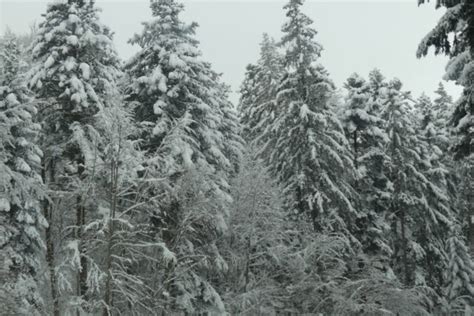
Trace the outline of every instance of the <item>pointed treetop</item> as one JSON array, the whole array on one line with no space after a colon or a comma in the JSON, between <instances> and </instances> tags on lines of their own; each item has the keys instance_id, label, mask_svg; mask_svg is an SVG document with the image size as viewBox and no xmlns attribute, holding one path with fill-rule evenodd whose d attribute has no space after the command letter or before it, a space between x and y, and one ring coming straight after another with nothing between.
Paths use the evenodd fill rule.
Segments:
<instances>
[{"instance_id":1,"label":"pointed treetop","mask_svg":"<svg viewBox=\"0 0 474 316\"><path fill-rule=\"evenodd\" d=\"M366 83L365 79L357 73L353 73L353 75L352 73L345 84L344 82L344 86L347 88L353 87L354 88L359 88L363 87Z\"/></svg>"},{"instance_id":2,"label":"pointed treetop","mask_svg":"<svg viewBox=\"0 0 474 316\"><path fill-rule=\"evenodd\" d=\"M287 10L286 16L290 19L282 26L283 37L279 45L286 47L285 63L287 67L293 67L300 70L304 70L319 58L323 47L313 39L317 35L317 31L311 27L313 21L300 10L304 0L291 0L288 4L283 7Z\"/></svg>"},{"instance_id":3,"label":"pointed treetop","mask_svg":"<svg viewBox=\"0 0 474 316\"><path fill-rule=\"evenodd\" d=\"M444 102L449 104L453 101L451 96L449 95L448 94L442 82L440 82L436 91L435 92L439 97L435 99L435 102Z\"/></svg>"},{"instance_id":4,"label":"pointed treetop","mask_svg":"<svg viewBox=\"0 0 474 316\"><path fill-rule=\"evenodd\" d=\"M2 49L0 53L0 85L7 84L15 78L18 74L20 66L20 59L19 61L20 50L18 46L18 40L14 33L13 34L8 28L5 33L2 45Z\"/></svg>"},{"instance_id":5,"label":"pointed treetop","mask_svg":"<svg viewBox=\"0 0 474 316\"><path fill-rule=\"evenodd\" d=\"M384 81L385 79L385 78L381 72L380 69L376 68L371 71L370 71L369 75L369 79L372 84L375 83L380 83Z\"/></svg>"},{"instance_id":6,"label":"pointed treetop","mask_svg":"<svg viewBox=\"0 0 474 316\"><path fill-rule=\"evenodd\" d=\"M169 19L169 23L178 19L178 15L184 10L184 5L174 0L150 0L150 6L152 10L152 16L159 17L165 21Z\"/></svg>"}]
</instances>

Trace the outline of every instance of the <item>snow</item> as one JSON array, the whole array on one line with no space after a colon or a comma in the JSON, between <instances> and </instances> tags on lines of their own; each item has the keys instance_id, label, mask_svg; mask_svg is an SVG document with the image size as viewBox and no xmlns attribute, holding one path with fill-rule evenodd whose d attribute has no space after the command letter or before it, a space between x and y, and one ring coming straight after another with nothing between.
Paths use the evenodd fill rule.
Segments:
<instances>
[{"instance_id":1,"label":"snow","mask_svg":"<svg viewBox=\"0 0 474 316\"><path fill-rule=\"evenodd\" d=\"M44 67L47 69L54 65L55 61L54 57L51 54L47 59L44 64Z\"/></svg>"},{"instance_id":2,"label":"snow","mask_svg":"<svg viewBox=\"0 0 474 316\"><path fill-rule=\"evenodd\" d=\"M47 42L50 42L51 41L53 37L53 33L51 32L50 32L46 34L45 35L44 37Z\"/></svg>"},{"instance_id":3,"label":"snow","mask_svg":"<svg viewBox=\"0 0 474 316\"><path fill-rule=\"evenodd\" d=\"M87 80L90 78L90 67L89 65L85 63L81 63L79 66L79 70L80 69L82 73L82 77Z\"/></svg>"},{"instance_id":4,"label":"snow","mask_svg":"<svg viewBox=\"0 0 474 316\"><path fill-rule=\"evenodd\" d=\"M17 170L23 172L27 173L31 172L31 167L21 158L17 158L16 162L16 166Z\"/></svg>"},{"instance_id":5,"label":"snow","mask_svg":"<svg viewBox=\"0 0 474 316\"><path fill-rule=\"evenodd\" d=\"M65 70L67 71L71 71L76 68L77 65L76 62L75 58L71 56L69 56L64 63Z\"/></svg>"},{"instance_id":6,"label":"snow","mask_svg":"<svg viewBox=\"0 0 474 316\"><path fill-rule=\"evenodd\" d=\"M10 210L10 205L9 201L5 198L0 198L0 211L7 212L11 211Z\"/></svg>"},{"instance_id":7,"label":"snow","mask_svg":"<svg viewBox=\"0 0 474 316\"><path fill-rule=\"evenodd\" d=\"M71 24L75 24L80 22L80 18L75 14L69 14L68 19L68 20Z\"/></svg>"},{"instance_id":8,"label":"snow","mask_svg":"<svg viewBox=\"0 0 474 316\"><path fill-rule=\"evenodd\" d=\"M174 253L170 251L166 245L167 244L162 243L158 243L158 245L162 250L162 256L166 263L171 263L175 264L177 261L177 259Z\"/></svg>"},{"instance_id":9,"label":"snow","mask_svg":"<svg viewBox=\"0 0 474 316\"><path fill-rule=\"evenodd\" d=\"M74 46L78 46L79 42L79 41L76 35L71 35L67 37L66 42L70 45Z\"/></svg>"},{"instance_id":10,"label":"snow","mask_svg":"<svg viewBox=\"0 0 474 316\"><path fill-rule=\"evenodd\" d=\"M22 147L26 147L29 143L24 137L20 137L19 139L18 137L17 144Z\"/></svg>"},{"instance_id":11,"label":"snow","mask_svg":"<svg viewBox=\"0 0 474 316\"><path fill-rule=\"evenodd\" d=\"M182 60L175 54L171 53L169 57L169 65L173 68L184 68L186 67L186 63Z\"/></svg>"},{"instance_id":12,"label":"snow","mask_svg":"<svg viewBox=\"0 0 474 316\"><path fill-rule=\"evenodd\" d=\"M305 103L301 105L300 110L300 117L301 119L306 121L308 119L308 115L310 112L310 111L306 103Z\"/></svg>"},{"instance_id":13,"label":"snow","mask_svg":"<svg viewBox=\"0 0 474 316\"><path fill-rule=\"evenodd\" d=\"M15 94L11 93L9 93L6 98L7 103L11 106L16 105L19 103Z\"/></svg>"},{"instance_id":14,"label":"snow","mask_svg":"<svg viewBox=\"0 0 474 316\"><path fill-rule=\"evenodd\" d=\"M154 107L154 113L158 115L162 114L163 110L161 109L163 108L167 105L166 104L163 100L159 100L154 104L153 109Z\"/></svg>"},{"instance_id":15,"label":"snow","mask_svg":"<svg viewBox=\"0 0 474 316\"><path fill-rule=\"evenodd\" d=\"M160 80L158 85L158 89L162 92L164 93L168 90L166 77L163 76Z\"/></svg>"}]
</instances>

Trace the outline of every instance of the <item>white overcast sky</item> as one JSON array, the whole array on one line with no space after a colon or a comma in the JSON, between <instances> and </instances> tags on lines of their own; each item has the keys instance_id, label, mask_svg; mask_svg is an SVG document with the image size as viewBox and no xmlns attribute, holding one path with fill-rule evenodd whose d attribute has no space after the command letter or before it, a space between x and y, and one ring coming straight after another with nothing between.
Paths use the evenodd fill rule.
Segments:
<instances>
[{"instance_id":1,"label":"white overcast sky","mask_svg":"<svg viewBox=\"0 0 474 316\"><path fill-rule=\"evenodd\" d=\"M303 9L315 22L314 27L319 32L317 39L324 47L321 63L327 68L339 88L351 73L356 72L366 76L370 70L376 67L380 69L386 77L397 77L401 79L406 90L411 90L415 98L424 91L431 96L443 76L447 58L443 56L430 56L421 60L416 58L415 54L418 43L435 24L443 13L443 9L435 10L433 3L417 7L417 0L381 0L367 1L347 0L343 1L331 0L307 0ZM281 37L280 29L285 20L285 13L282 8L287 1L274 0L246 1L226 0L182 0L185 5L184 21L198 21L197 39L201 42L200 46L204 59L212 63L216 71L223 73L223 80L232 86L233 92L232 99L235 103L238 99L237 91L244 77L246 64L257 61L262 33L266 32L278 39ZM127 41L133 34L141 31L142 27L141 22L151 19L148 0L96 0L97 6L102 8L101 20L115 32L115 43L120 56L125 59L130 57L137 51L137 47L130 46ZM45 12L48 0L0 0L0 32L3 33L7 26L17 33L26 33L31 23L41 21L41 14ZM449 82L447 86L452 95L458 97L460 89Z\"/></svg>"}]
</instances>

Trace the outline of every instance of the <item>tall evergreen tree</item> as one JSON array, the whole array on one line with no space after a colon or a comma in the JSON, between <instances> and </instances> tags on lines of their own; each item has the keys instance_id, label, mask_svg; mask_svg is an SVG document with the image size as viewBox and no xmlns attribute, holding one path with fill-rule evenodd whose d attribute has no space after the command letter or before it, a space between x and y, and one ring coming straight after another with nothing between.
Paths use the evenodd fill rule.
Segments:
<instances>
[{"instance_id":1,"label":"tall evergreen tree","mask_svg":"<svg viewBox=\"0 0 474 316\"><path fill-rule=\"evenodd\" d=\"M135 116L143 131L140 137L142 147L147 153L146 167L148 175L153 179L160 178L164 179L150 194L163 196L156 211L154 222L158 235L177 256L177 265L160 272L166 293L165 304L168 310L184 311L189 313L224 312L224 307L209 275L221 273L225 266L216 245L218 238L225 230L225 219L230 199L228 177L234 168L240 145L236 117L227 98L227 91L219 81L219 76L211 69L210 64L201 60L198 43L194 38L197 23L186 24L179 18L184 6L173 0L150 1L153 20L144 24L143 33L134 36L130 43L139 45L141 49L125 66L130 80L126 88L127 99L134 108Z\"/></svg>"},{"instance_id":2,"label":"tall evergreen tree","mask_svg":"<svg viewBox=\"0 0 474 316\"><path fill-rule=\"evenodd\" d=\"M457 235L455 231L460 231L454 227L454 231L452 235L447 241L447 250L449 261L448 268L444 271L446 279L445 295L449 305L449 312L458 312L468 314L473 311L474 301L474 263L470 257L469 252L461 236Z\"/></svg>"},{"instance_id":3,"label":"tall evergreen tree","mask_svg":"<svg viewBox=\"0 0 474 316\"><path fill-rule=\"evenodd\" d=\"M7 298L12 301L12 314L33 315L42 315L45 307L39 289L39 283L44 243L40 233L48 225L41 212L40 201L44 195L44 189L40 174L40 164L42 153L36 143L37 137L41 127L33 121L37 112L37 108L28 89L25 84L25 79L21 73L25 70L21 68L20 52L17 41L12 33L6 35L0 53L0 187L0 264L5 273L0 275L1 291L5 291L5 312L8 313L6 302Z\"/></svg>"},{"instance_id":4,"label":"tall evergreen tree","mask_svg":"<svg viewBox=\"0 0 474 316\"><path fill-rule=\"evenodd\" d=\"M353 190L349 178L353 169L352 160L347 150L343 129L338 119L329 106L329 102L334 90L334 86L325 69L316 63L322 49L321 45L314 40L316 32L311 26L312 22L301 10L302 0L292 0L284 7L287 11L288 22L283 25L284 35L280 44L287 49L284 58L285 73L278 88L276 99L278 116L267 133L271 133L268 137L275 137L276 141L269 160L273 172L280 180L284 187L284 191L288 199L287 206L288 211L303 214L309 217L316 230L339 231L347 232L347 228L353 225L357 215L352 203Z\"/></svg>"},{"instance_id":5,"label":"tall evergreen tree","mask_svg":"<svg viewBox=\"0 0 474 316\"><path fill-rule=\"evenodd\" d=\"M438 87L435 91L436 96L433 102L433 108L436 113L436 117L437 123L440 127L446 129L449 122L449 119L452 111L453 101L451 96L447 92L442 82L440 82Z\"/></svg>"},{"instance_id":6,"label":"tall evergreen tree","mask_svg":"<svg viewBox=\"0 0 474 316\"><path fill-rule=\"evenodd\" d=\"M57 2L49 5L44 16L45 20L40 24L32 53L35 65L32 70L30 84L42 104L38 118L43 126L41 144L44 152L43 165L43 179L50 193L49 198L44 200L43 211L51 226L46 232L47 258L50 269L54 316L60 314L60 296L65 303L64 308L71 308L78 311L87 307L87 297L94 292L94 279L88 277L88 268L94 264L86 238L85 226L95 217L97 208L96 201L90 198L90 191L93 187L91 178L96 169L98 153L94 150L98 135L95 115L104 107L108 106L109 97L116 94L116 80L120 74L119 61L112 42L112 32L100 22L98 12L92 0L70 0L66 2ZM72 253L72 258L60 263L56 255L65 251ZM72 231L61 226L63 222L66 227L73 227Z\"/></svg>"},{"instance_id":7,"label":"tall evergreen tree","mask_svg":"<svg viewBox=\"0 0 474 316\"><path fill-rule=\"evenodd\" d=\"M347 90L347 98L343 109L342 120L348 141L350 143L356 174L353 185L358 195L356 207L361 214L357 221L359 240L364 244L366 252L380 257L380 259L388 263L386 259L390 256L392 252L386 237L390 228L385 221L386 210L383 206L388 199L389 194L386 185L387 181L383 176L383 164L386 159L384 148L389 139L385 133L383 121L376 110L376 97L370 84L357 74L353 74L344 85Z\"/></svg>"},{"instance_id":8,"label":"tall evergreen tree","mask_svg":"<svg viewBox=\"0 0 474 316\"><path fill-rule=\"evenodd\" d=\"M456 220L451 208L446 183L446 176L449 172L439 159L440 151L433 142L432 111L431 101L426 97L422 97L418 104L418 112L423 113L419 121L413 120L414 116L408 104L409 94L401 90L402 83L396 78L390 82L387 92L387 101L384 113L387 121L387 130L390 140L387 149L390 158L388 168L393 188L391 203L392 235L395 251L393 259L394 267L403 283L409 286L417 285L428 286L434 290L438 295L442 295L443 278L442 273L447 265L447 257L445 251L445 240L449 237L450 228Z\"/></svg>"},{"instance_id":9,"label":"tall evergreen tree","mask_svg":"<svg viewBox=\"0 0 474 316\"><path fill-rule=\"evenodd\" d=\"M457 159L461 158L468 157L472 154L474 131L474 59L474 5L471 0L456 0L452 1L444 0L437 0L436 4L436 8L445 7L447 10L433 30L427 34L418 47L417 57L427 56L430 47L434 47L436 54L443 53L451 58L446 68L445 79L454 81L458 84L464 87L463 94L457 102L452 118L452 124L455 131L459 136L452 148ZM418 0L419 4L424 3L426 0ZM454 41L449 40L452 34L454 37Z\"/></svg>"},{"instance_id":10,"label":"tall evergreen tree","mask_svg":"<svg viewBox=\"0 0 474 316\"><path fill-rule=\"evenodd\" d=\"M198 43L194 38L196 23L186 24L180 20L179 15L183 9L182 5L173 0L150 1L153 18L152 22L144 23L144 30L141 35L136 35L130 42L141 46L141 51L127 63L126 69L131 81L127 88L128 101L134 102L137 121L145 128L143 136L145 148L151 153L160 153L169 174L178 173L184 168L196 167L211 173L215 171L216 167L228 165L229 161L222 151L222 135L216 128L220 123L222 113L219 112L218 91L215 76L208 64L202 61L197 47Z\"/></svg>"},{"instance_id":11,"label":"tall evergreen tree","mask_svg":"<svg viewBox=\"0 0 474 316\"><path fill-rule=\"evenodd\" d=\"M268 34L264 34L262 42L260 45L260 58L255 66L249 65L247 69L247 74L241 89L241 97L239 106L241 115L240 119L243 126L243 135L246 140L250 142L256 142L261 145L265 145L265 148L271 147L273 138L270 138L267 131L270 127L278 114L275 100L278 85L283 73L282 57L279 53L275 42ZM262 135L268 136L262 139Z\"/></svg>"},{"instance_id":12,"label":"tall evergreen tree","mask_svg":"<svg viewBox=\"0 0 474 316\"><path fill-rule=\"evenodd\" d=\"M387 133L390 139L387 148L389 159L388 171L393 190L390 205L390 214L392 226L392 236L394 251L394 267L403 283L407 285L415 285L415 279L416 261L421 259L424 254L419 244L412 240L413 232L409 224L416 215L417 198L420 194L419 178L420 174L417 167L419 160L419 155L416 149L417 144L414 129L408 115L408 105L407 100L409 95L401 90L402 84L397 78L388 83L385 108L383 114L387 124Z\"/></svg>"}]
</instances>

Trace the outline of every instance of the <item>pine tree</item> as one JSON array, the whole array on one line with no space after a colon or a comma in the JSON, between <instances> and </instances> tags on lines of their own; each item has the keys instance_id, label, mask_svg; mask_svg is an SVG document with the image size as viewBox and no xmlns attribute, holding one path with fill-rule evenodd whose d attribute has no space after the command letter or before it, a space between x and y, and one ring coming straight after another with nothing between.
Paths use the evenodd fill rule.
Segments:
<instances>
[{"instance_id":1,"label":"pine tree","mask_svg":"<svg viewBox=\"0 0 474 316\"><path fill-rule=\"evenodd\" d=\"M9 33L5 36L0 54L0 190L0 264L5 272L0 275L1 283L1 291L5 291L5 297L12 301L12 314L42 315L44 311L44 303L39 290L39 282L41 271L41 263L44 244L41 234L47 223L41 213L40 202L44 195L44 189L39 171L42 153L35 142L41 127L33 121L37 112L37 108L24 82L23 72L17 40L13 34Z\"/></svg>"},{"instance_id":2,"label":"pine tree","mask_svg":"<svg viewBox=\"0 0 474 316\"><path fill-rule=\"evenodd\" d=\"M104 107L108 106L109 96L116 95L116 81L119 75L119 60L113 46L111 31L99 21L98 10L94 5L94 1L70 0L49 5L44 16L45 20L40 24L32 53L35 65L32 70L30 84L42 104L38 118L43 126L41 141L45 155L43 159L43 178L51 195L43 203L43 211L51 226L46 230L47 259L50 270L54 315L61 314L59 296L67 303L64 307L79 311L84 308L88 308L87 300L94 290L94 280L89 277L89 268L95 265L89 251L85 227L96 215L97 207L94 200L90 199L90 190L94 187L91 181L99 155L94 151L97 134L95 115ZM71 257L63 255L60 261L55 255L65 252L70 253ZM65 229L72 224L73 230Z\"/></svg>"},{"instance_id":3,"label":"pine tree","mask_svg":"<svg viewBox=\"0 0 474 316\"><path fill-rule=\"evenodd\" d=\"M316 31L310 27L312 22L301 10L302 0L292 0L285 7L289 20L283 27L284 35L281 44L287 50L284 58L285 74L278 88L276 99L279 114L267 133L271 133L268 137L275 137L275 144L269 160L273 172L283 184L285 193L288 199L287 206L288 211L303 214L309 217L316 230L345 231L354 224L354 220L357 215L351 201L353 191L347 178L353 169L352 161L347 150L343 129L337 117L330 109L329 102L334 90L334 86L325 69L316 63L322 48L320 44L314 41Z\"/></svg>"},{"instance_id":4,"label":"pine tree","mask_svg":"<svg viewBox=\"0 0 474 316\"><path fill-rule=\"evenodd\" d=\"M282 58L279 53L275 42L268 34L264 34L262 42L260 45L260 58L255 66L249 65L247 69L247 74L241 89L241 97L239 107L240 113L240 119L243 126L243 136L249 142L257 142L265 148L271 147L273 143L271 137L262 138L262 135L267 135L270 127L278 114L275 101L278 86L283 71Z\"/></svg>"}]
</instances>

